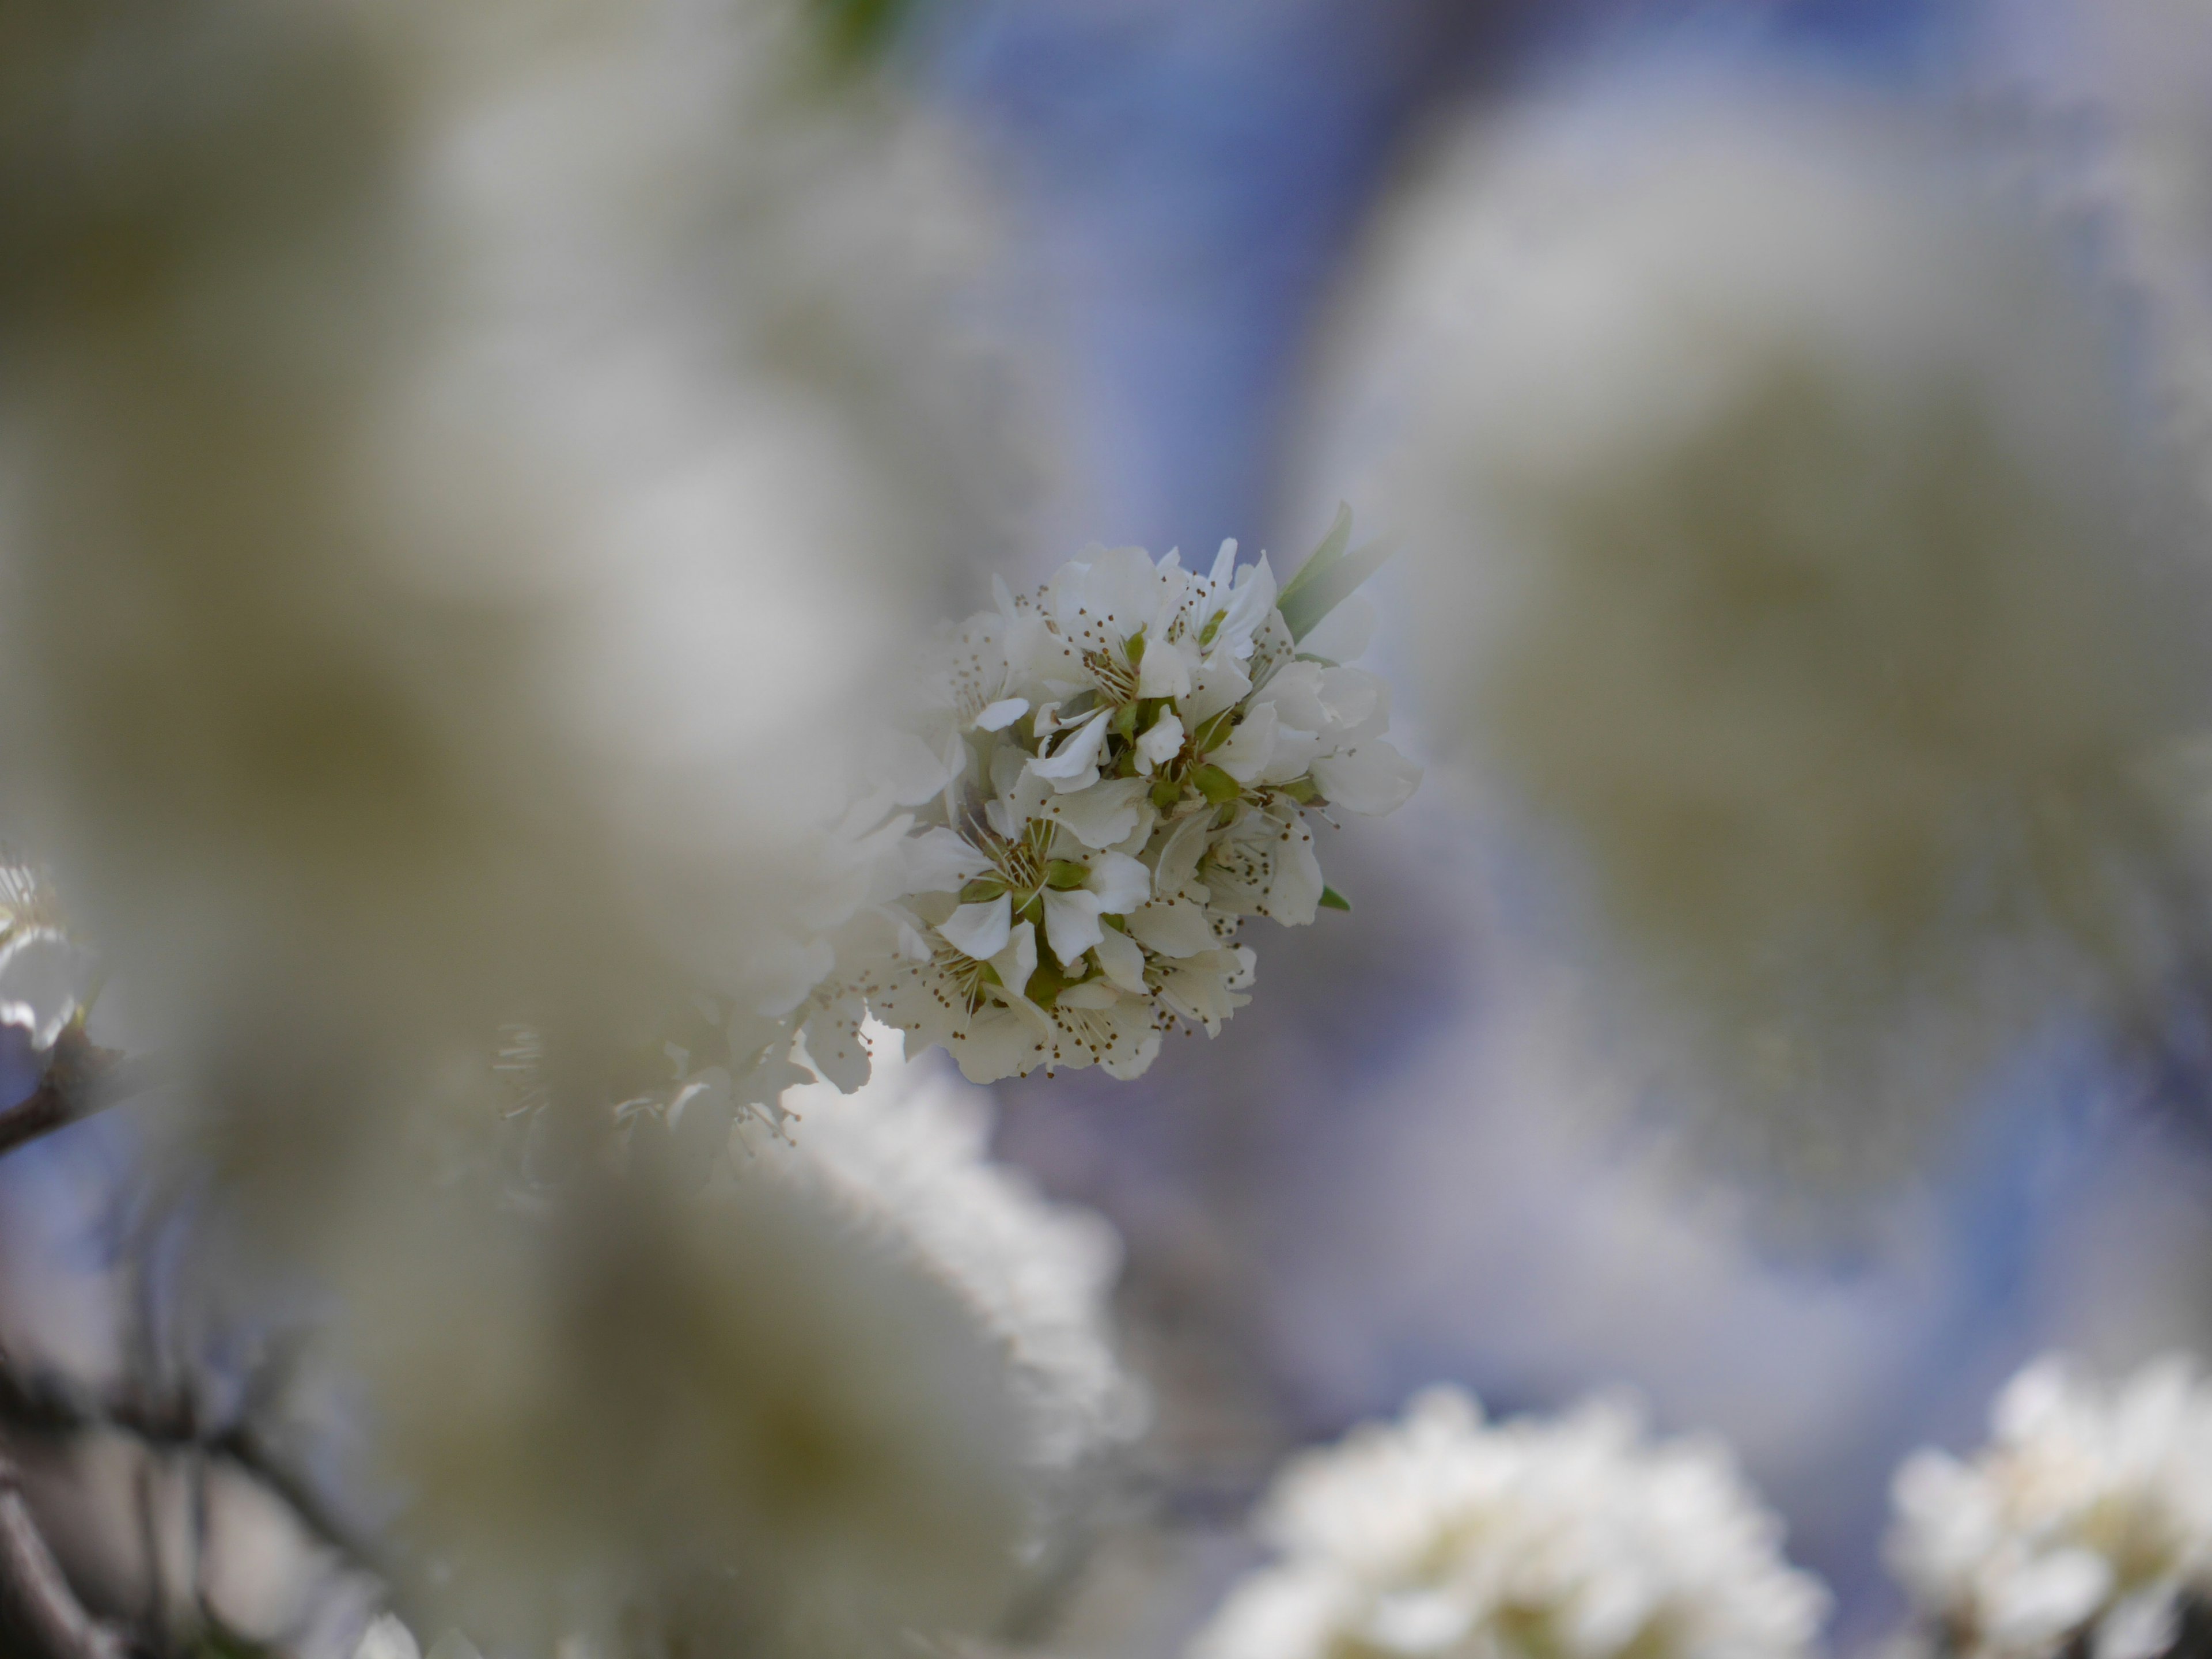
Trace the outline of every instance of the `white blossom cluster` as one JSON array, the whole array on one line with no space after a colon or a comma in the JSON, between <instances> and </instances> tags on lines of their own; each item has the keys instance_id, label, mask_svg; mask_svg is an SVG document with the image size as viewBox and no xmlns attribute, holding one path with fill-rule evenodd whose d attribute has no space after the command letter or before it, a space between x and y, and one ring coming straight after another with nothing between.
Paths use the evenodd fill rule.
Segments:
<instances>
[{"instance_id":1,"label":"white blossom cluster","mask_svg":"<svg viewBox=\"0 0 2212 1659\"><path fill-rule=\"evenodd\" d=\"M1967 1462L1925 1449L1905 1462L1893 1482L1897 1523L1887 1542L1887 1558L1923 1621L1920 1650L1967 1659L2044 1659L2085 1643L2094 1659L2146 1659L2172 1646L2190 1601L2212 1590L2212 1389L2189 1361L2175 1357L2148 1364L2117 1387L2100 1387L2048 1357L2014 1377L1992 1407L1992 1442Z\"/></svg>"},{"instance_id":2,"label":"white blossom cluster","mask_svg":"<svg viewBox=\"0 0 2212 1659\"><path fill-rule=\"evenodd\" d=\"M1294 1461L1266 1499L1260 1528L1283 1559L1244 1582L1193 1643L1190 1659L1373 1659L1376 1655L1464 1659L1549 1655L1554 1659L1777 1659L1808 1653L1827 1604L1824 1589L1781 1557L1778 1522L1743 1484L1723 1448L1705 1440L1647 1441L1636 1413L1613 1402L1593 1402L1559 1419L1486 1423L1479 1403L1458 1389L1436 1389L1416 1398L1400 1424L1363 1425L1341 1443Z\"/></svg>"},{"instance_id":3,"label":"white blossom cluster","mask_svg":"<svg viewBox=\"0 0 2212 1659\"><path fill-rule=\"evenodd\" d=\"M920 732L902 732L884 757L876 793L854 812L868 897L836 945L836 969L799 1012L817 1068L848 1090L866 1076L863 1011L910 1034L910 1048L944 1045L973 1081L1097 1063L1119 1079L1142 1073L1178 1023L1216 1034L1252 984L1255 954L1237 938L1249 915L1298 927L1342 900L1323 884L1309 820L1334 807L1361 814L1388 813L1411 796L1420 771L1382 738L1390 711L1385 684L1342 661L1364 648L1371 614L1341 602L1382 556L1346 550L1351 522L1341 513L1328 540L1280 591L1266 557L1237 569L1231 541L1205 574L1133 548L1091 549L1028 596L995 584L997 605L960 627Z\"/></svg>"}]
</instances>

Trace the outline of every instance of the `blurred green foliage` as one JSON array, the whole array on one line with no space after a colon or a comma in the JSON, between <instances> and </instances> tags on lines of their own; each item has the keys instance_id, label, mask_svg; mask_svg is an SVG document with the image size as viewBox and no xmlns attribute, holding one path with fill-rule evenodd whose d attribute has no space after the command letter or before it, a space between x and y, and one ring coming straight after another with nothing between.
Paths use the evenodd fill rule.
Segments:
<instances>
[{"instance_id":1,"label":"blurred green foliage","mask_svg":"<svg viewBox=\"0 0 2212 1659\"><path fill-rule=\"evenodd\" d=\"M909 15L920 9L921 0L813 0L813 10L834 66L841 70L863 68L880 59Z\"/></svg>"}]
</instances>

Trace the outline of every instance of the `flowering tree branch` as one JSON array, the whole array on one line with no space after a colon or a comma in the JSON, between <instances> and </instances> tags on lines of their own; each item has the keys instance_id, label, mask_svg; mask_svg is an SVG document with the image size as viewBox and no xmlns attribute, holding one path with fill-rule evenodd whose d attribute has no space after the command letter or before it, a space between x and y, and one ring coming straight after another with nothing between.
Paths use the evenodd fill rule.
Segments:
<instances>
[{"instance_id":1,"label":"flowering tree branch","mask_svg":"<svg viewBox=\"0 0 2212 1659\"><path fill-rule=\"evenodd\" d=\"M144 1065L91 1042L78 1025L66 1027L54 1042L46 1070L35 1091L21 1101L0 1110L0 1156L42 1136L85 1119L147 1088L151 1081Z\"/></svg>"}]
</instances>

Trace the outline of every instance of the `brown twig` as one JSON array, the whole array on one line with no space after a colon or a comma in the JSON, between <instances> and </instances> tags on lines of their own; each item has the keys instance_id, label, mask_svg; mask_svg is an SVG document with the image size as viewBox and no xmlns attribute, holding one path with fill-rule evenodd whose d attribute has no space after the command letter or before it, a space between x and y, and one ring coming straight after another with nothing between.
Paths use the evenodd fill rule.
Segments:
<instances>
[{"instance_id":1,"label":"brown twig","mask_svg":"<svg viewBox=\"0 0 2212 1659\"><path fill-rule=\"evenodd\" d=\"M90 1616L70 1586L22 1496L19 1476L13 1463L0 1455L0 1595L24 1632L52 1659L129 1659L131 1649L119 1631Z\"/></svg>"},{"instance_id":2,"label":"brown twig","mask_svg":"<svg viewBox=\"0 0 2212 1659\"><path fill-rule=\"evenodd\" d=\"M55 1042L40 1085L20 1103L0 1109L0 1157L26 1143L90 1116L148 1087L152 1080L142 1065L126 1059L119 1051L93 1045L79 1026L66 1027Z\"/></svg>"}]
</instances>

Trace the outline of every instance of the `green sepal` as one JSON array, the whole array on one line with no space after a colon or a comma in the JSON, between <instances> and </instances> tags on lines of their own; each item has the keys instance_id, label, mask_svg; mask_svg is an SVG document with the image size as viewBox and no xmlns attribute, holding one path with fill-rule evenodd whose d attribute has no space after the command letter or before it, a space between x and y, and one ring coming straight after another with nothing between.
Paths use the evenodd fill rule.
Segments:
<instances>
[{"instance_id":1,"label":"green sepal","mask_svg":"<svg viewBox=\"0 0 2212 1659\"><path fill-rule=\"evenodd\" d=\"M1039 964L1026 985L1024 994L1040 1007L1049 1008L1054 1006L1059 993L1073 982L1063 973L1055 959L1046 952L1041 956Z\"/></svg>"},{"instance_id":2,"label":"green sepal","mask_svg":"<svg viewBox=\"0 0 2212 1659\"><path fill-rule=\"evenodd\" d=\"M1348 505L1340 504L1336 517L1321 544L1279 592L1276 604L1294 641L1301 640L1332 611L1353 592L1397 550L1396 538L1386 537L1347 553L1352 521Z\"/></svg>"},{"instance_id":3,"label":"green sepal","mask_svg":"<svg viewBox=\"0 0 2212 1659\"><path fill-rule=\"evenodd\" d=\"M1300 805L1309 805L1319 799L1318 788L1310 776L1303 775L1277 787L1281 793Z\"/></svg>"},{"instance_id":4,"label":"green sepal","mask_svg":"<svg viewBox=\"0 0 2212 1659\"><path fill-rule=\"evenodd\" d=\"M1192 734L1190 741L1194 753L1201 755L1207 753L1224 741L1238 720L1239 709L1233 706L1218 712L1201 723Z\"/></svg>"},{"instance_id":5,"label":"green sepal","mask_svg":"<svg viewBox=\"0 0 2212 1659\"><path fill-rule=\"evenodd\" d=\"M1152 804L1162 811L1172 809L1182 797L1184 785L1174 779L1162 778L1152 786L1150 795Z\"/></svg>"},{"instance_id":6,"label":"green sepal","mask_svg":"<svg viewBox=\"0 0 2212 1659\"><path fill-rule=\"evenodd\" d=\"M1090 873L1086 866L1074 860L1052 860L1045 866L1046 884L1055 890L1067 890L1081 887Z\"/></svg>"},{"instance_id":7,"label":"green sepal","mask_svg":"<svg viewBox=\"0 0 2212 1659\"><path fill-rule=\"evenodd\" d=\"M1349 901L1332 887L1325 886L1322 893L1317 902L1319 907L1348 913L1352 909Z\"/></svg>"},{"instance_id":8,"label":"green sepal","mask_svg":"<svg viewBox=\"0 0 2212 1659\"><path fill-rule=\"evenodd\" d=\"M1235 779L1217 765L1207 763L1199 768L1192 776L1191 781L1208 801L1218 805L1234 802L1241 795L1242 788Z\"/></svg>"},{"instance_id":9,"label":"green sepal","mask_svg":"<svg viewBox=\"0 0 2212 1659\"><path fill-rule=\"evenodd\" d=\"M1133 739L1135 735L1139 710L1136 702L1124 703L1116 708L1109 721L1109 731L1126 739Z\"/></svg>"},{"instance_id":10,"label":"green sepal","mask_svg":"<svg viewBox=\"0 0 2212 1659\"><path fill-rule=\"evenodd\" d=\"M958 900L963 904L987 902L1002 896L1006 890L1006 884L997 877L984 876L971 879L959 890Z\"/></svg>"}]
</instances>

